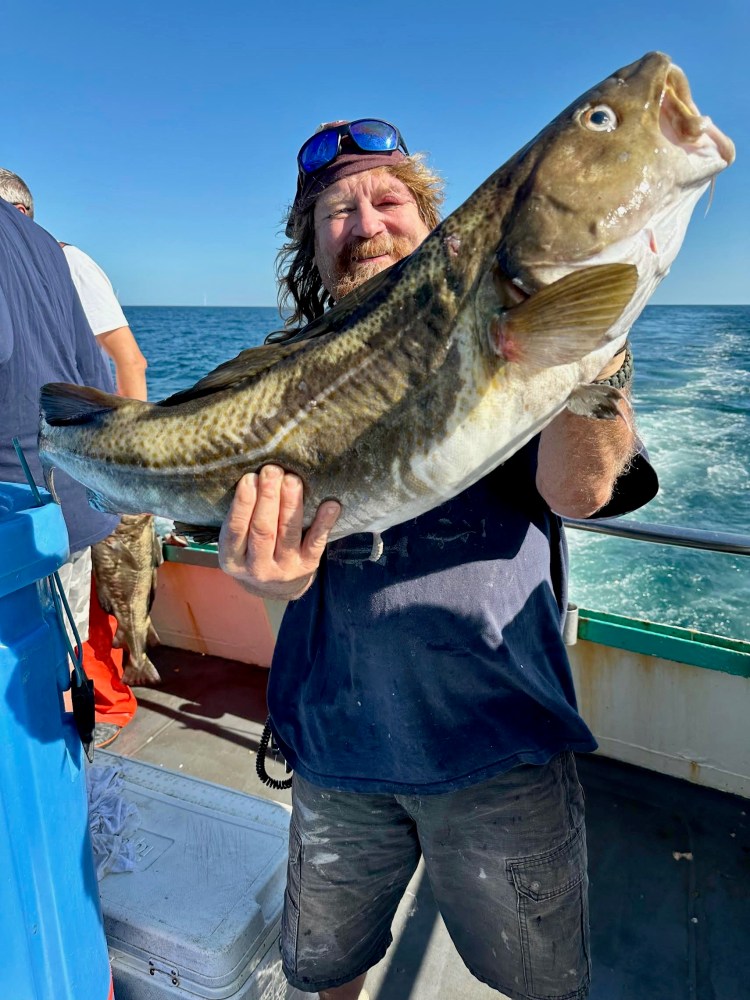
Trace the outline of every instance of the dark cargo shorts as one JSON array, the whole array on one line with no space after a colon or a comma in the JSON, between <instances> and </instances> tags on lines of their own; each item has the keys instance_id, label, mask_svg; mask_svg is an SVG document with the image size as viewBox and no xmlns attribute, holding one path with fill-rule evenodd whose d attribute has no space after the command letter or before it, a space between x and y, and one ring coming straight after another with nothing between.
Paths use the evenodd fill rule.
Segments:
<instances>
[{"instance_id":1,"label":"dark cargo shorts","mask_svg":"<svg viewBox=\"0 0 750 1000\"><path fill-rule=\"evenodd\" d=\"M281 951L286 978L300 990L311 992L343 985L381 960L392 940L390 929L394 914L422 855L439 910L461 958L475 977L516 1000L582 1000L587 996L590 973L588 927L588 880L582 794L572 753L563 753L542 766L525 765L456 792L418 796L343 792L317 787L295 775L287 886L282 924Z\"/></svg>"}]
</instances>

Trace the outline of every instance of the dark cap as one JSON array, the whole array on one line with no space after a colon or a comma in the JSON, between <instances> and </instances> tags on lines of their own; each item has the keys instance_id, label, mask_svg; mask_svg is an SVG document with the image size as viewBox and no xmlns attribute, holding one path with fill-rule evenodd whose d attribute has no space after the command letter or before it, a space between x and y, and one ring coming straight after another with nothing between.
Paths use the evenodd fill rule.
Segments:
<instances>
[{"instance_id":1,"label":"dark cap","mask_svg":"<svg viewBox=\"0 0 750 1000\"><path fill-rule=\"evenodd\" d=\"M325 189L343 178L365 171L402 162L406 157L401 150L370 152L353 149L338 156L333 162L314 173L300 175L294 202L290 211L285 234L291 239L294 235L295 223L300 214L310 208Z\"/></svg>"}]
</instances>

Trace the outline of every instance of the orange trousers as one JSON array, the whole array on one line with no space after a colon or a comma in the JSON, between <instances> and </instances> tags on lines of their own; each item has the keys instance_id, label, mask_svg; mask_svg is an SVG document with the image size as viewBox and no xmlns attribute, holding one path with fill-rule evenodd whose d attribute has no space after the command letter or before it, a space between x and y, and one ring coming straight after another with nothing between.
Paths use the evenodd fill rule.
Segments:
<instances>
[{"instance_id":1,"label":"orange trousers","mask_svg":"<svg viewBox=\"0 0 750 1000\"><path fill-rule=\"evenodd\" d=\"M131 688L122 681L123 665L123 651L112 647L112 642L117 626L115 618L104 611L98 601L93 575L92 581L88 639L83 645L83 666L87 677L93 680L95 693L95 717L97 722L108 722L122 727L131 721L137 709L137 701Z\"/></svg>"}]
</instances>

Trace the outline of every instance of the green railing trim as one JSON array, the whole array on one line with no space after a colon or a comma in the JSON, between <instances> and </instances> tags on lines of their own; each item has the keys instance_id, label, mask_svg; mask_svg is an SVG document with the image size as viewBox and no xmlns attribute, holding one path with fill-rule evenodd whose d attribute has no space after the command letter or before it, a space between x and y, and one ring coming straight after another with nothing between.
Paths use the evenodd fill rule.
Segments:
<instances>
[{"instance_id":1,"label":"green railing trim","mask_svg":"<svg viewBox=\"0 0 750 1000\"><path fill-rule=\"evenodd\" d=\"M603 612L579 609L578 637L582 639L617 648L744 677L750 678L750 642L719 636L681 627L665 625Z\"/></svg>"},{"instance_id":2,"label":"green railing trim","mask_svg":"<svg viewBox=\"0 0 750 1000\"><path fill-rule=\"evenodd\" d=\"M163 555L166 562L170 562L218 568L218 549L216 543L199 545L193 544L186 546L173 545L167 543L162 546Z\"/></svg>"}]
</instances>

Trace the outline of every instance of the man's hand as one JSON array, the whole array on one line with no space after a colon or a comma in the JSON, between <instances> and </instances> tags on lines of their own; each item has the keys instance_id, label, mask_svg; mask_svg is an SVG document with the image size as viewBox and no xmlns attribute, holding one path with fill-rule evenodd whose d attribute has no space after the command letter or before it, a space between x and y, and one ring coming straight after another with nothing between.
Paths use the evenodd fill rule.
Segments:
<instances>
[{"instance_id":1,"label":"man's hand","mask_svg":"<svg viewBox=\"0 0 750 1000\"><path fill-rule=\"evenodd\" d=\"M232 504L222 527L219 540L219 561L222 569L256 595L269 598L290 600L301 596L311 584L331 532L340 514L340 506L335 500L322 503L303 538L303 484L297 475L283 472L277 465L263 466L259 474L246 474L238 484Z\"/></svg>"}]
</instances>

